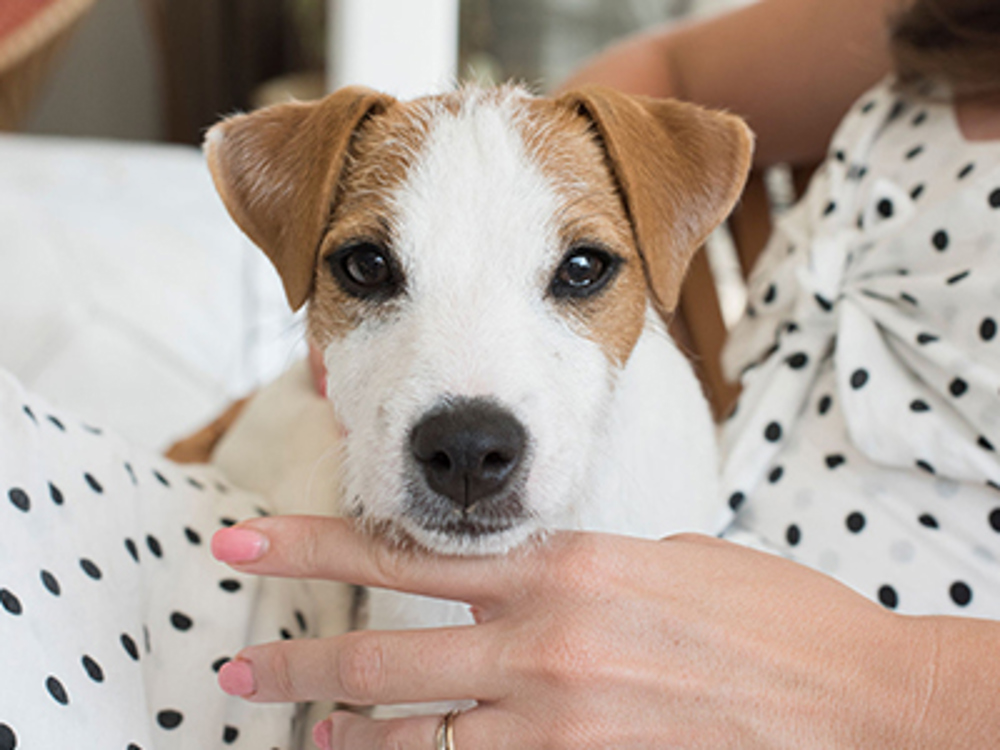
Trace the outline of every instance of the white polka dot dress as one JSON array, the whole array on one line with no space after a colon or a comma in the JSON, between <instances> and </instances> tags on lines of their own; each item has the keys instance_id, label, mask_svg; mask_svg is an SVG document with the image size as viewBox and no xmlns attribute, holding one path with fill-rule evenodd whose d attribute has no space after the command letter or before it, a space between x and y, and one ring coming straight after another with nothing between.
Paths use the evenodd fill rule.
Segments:
<instances>
[{"instance_id":1,"label":"white polka dot dress","mask_svg":"<svg viewBox=\"0 0 1000 750\"><path fill-rule=\"evenodd\" d=\"M966 142L947 97L899 93L888 80L860 99L834 136L829 156L801 203L782 218L751 279L747 312L728 343L724 362L732 375L742 374L744 392L724 431L723 488L736 517L724 536L771 549L830 574L891 609L912 614L941 613L1000 618L1000 271L1000 142Z\"/></svg>"},{"instance_id":2,"label":"white polka dot dress","mask_svg":"<svg viewBox=\"0 0 1000 750\"><path fill-rule=\"evenodd\" d=\"M69 745L87 750L206 750L214 748L291 749L294 707L253 705L224 695L216 684L216 671L247 643L306 636L311 612L301 582L241 576L213 559L207 546L217 528L266 511L258 498L229 487L208 467L182 467L129 447L115 437L54 410L26 392L7 374L0 370L0 750L48 750Z\"/></svg>"}]
</instances>

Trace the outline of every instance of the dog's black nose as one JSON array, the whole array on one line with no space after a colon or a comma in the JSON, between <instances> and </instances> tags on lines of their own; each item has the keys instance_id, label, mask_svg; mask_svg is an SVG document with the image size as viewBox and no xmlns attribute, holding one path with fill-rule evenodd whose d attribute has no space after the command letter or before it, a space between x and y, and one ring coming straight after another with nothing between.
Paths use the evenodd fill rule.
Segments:
<instances>
[{"instance_id":1,"label":"dog's black nose","mask_svg":"<svg viewBox=\"0 0 1000 750\"><path fill-rule=\"evenodd\" d=\"M499 493L506 487L524 459L527 447L527 436L524 427L509 411L491 401L480 398L455 399L447 407L430 413L411 430L410 441L412 454L423 470L427 483L432 490L448 498L458 507L467 511L483 499Z\"/></svg>"}]
</instances>

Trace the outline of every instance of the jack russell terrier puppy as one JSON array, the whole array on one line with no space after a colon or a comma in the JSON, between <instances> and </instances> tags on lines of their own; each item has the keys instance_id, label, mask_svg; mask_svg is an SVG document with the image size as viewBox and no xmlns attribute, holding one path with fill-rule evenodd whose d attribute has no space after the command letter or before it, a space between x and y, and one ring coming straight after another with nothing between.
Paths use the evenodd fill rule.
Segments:
<instances>
[{"instance_id":1,"label":"jack russell terrier puppy","mask_svg":"<svg viewBox=\"0 0 1000 750\"><path fill-rule=\"evenodd\" d=\"M371 530L440 554L498 555L554 528L593 529L658 538L680 530L710 530L717 519L714 429L699 383L666 332L688 261L735 204L749 168L753 139L740 119L679 102L627 96L605 88L583 88L555 98L537 98L516 87L470 88L405 103L364 88L345 88L318 102L284 104L222 121L207 134L206 153L215 184L233 219L275 264L291 307L307 306L308 336L324 357L331 410L315 410L304 367L258 396L217 450L215 460L234 478L272 496L282 511L347 514ZM370 600L367 627L388 628L471 621L468 615L416 597L381 592ZM328 633L344 628L344 599L330 598ZM240 421L282 433L249 445Z\"/></svg>"}]
</instances>

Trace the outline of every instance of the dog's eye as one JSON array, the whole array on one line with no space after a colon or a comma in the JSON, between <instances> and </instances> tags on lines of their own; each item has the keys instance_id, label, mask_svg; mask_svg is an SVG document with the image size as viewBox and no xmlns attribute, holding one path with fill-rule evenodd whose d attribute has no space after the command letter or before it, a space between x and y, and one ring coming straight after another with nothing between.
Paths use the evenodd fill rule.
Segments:
<instances>
[{"instance_id":1,"label":"dog's eye","mask_svg":"<svg viewBox=\"0 0 1000 750\"><path fill-rule=\"evenodd\" d=\"M551 285L551 293L556 297L585 297L596 293L606 286L616 272L621 262L620 258L602 249L587 247L578 247L573 249L565 256L556 272Z\"/></svg>"},{"instance_id":2,"label":"dog's eye","mask_svg":"<svg viewBox=\"0 0 1000 750\"><path fill-rule=\"evenodd\" d=\"M327 257L327 262L331 272L345 290L352 295L363 298L386 298L394 295L399 285L399 278L388 251L376 243L366 241L348 244Z\"/></svg>"}]
</instances>

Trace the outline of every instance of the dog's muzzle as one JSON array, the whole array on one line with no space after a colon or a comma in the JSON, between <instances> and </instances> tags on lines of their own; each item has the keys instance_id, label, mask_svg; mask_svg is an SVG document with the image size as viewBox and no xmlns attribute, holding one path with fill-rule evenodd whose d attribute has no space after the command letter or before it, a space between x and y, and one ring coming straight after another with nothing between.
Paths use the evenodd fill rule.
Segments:
<instances>
[{"instance_id":1,"label":"dog's muzzle","mask_svg":"<svg viewBox=\"0 0 1000 750\"><path fill-rule=\"evenodd\" d=\"M406 513L426 529L456 536L478 536L508 530L522 520L525 515L520 493L528 462L529 444L527 432L519 420L504 407L487 398L449 398L444 405L429 412L413 428L409 436L410 450L423 486L412 493Z\"/></svg>"}]
</instances>

